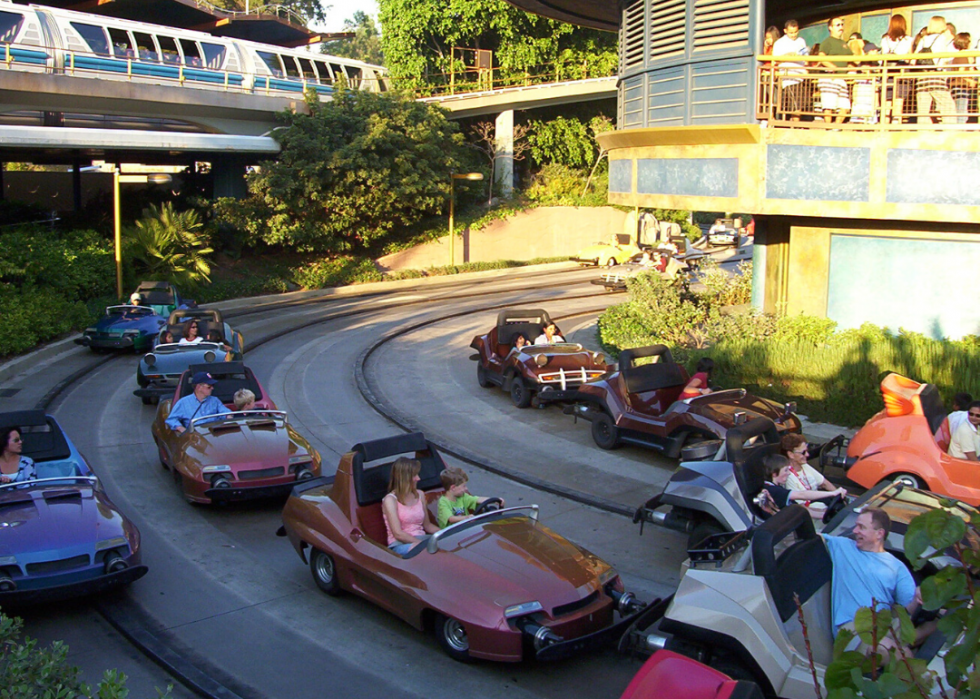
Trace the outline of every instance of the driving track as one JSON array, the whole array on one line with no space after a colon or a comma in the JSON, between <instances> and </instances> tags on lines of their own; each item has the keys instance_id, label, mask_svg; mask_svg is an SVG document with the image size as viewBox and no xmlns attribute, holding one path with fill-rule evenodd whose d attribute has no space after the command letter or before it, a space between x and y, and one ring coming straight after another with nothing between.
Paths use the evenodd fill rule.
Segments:
<instances>
[{"instance_id":1,"label":"driving track","mask_svg":"<svg viewBox=\"0 0 980 699\"><path fill-rule=\"evenodd\" d=\"M116 502L136 520L144 534L144 557L152 573L102 606L107 616L166 651L177 651L178 670L186 675L198 670L210 696L421 696L485 696L570 697L619 694L639 663L610 653L555 665L461 665L446 658L431 639L355 597L327 598L316 590L308 572L290 547L272 534L279 523L281 501L220 508L193 507L181 499L167 472L158 467L149 428L156 407L142 406L131 394L137 358L128 355L104 362L76 353L4 384L21 390L4 405L29 408L46 395L58 419L91 461ZM247 360L290 421L319 448L327 474L351 444L400 431L363 401L362 391L373 396L376 407L401 421L405 416L466 459L474 492L504 496L510 504L537 502L545 523L618 565L628 585L647 598L673 590L684 548L681 537L657 530L641 538L625 518L551 494L572 490L619 513L650 495L670 472L648 452L628 449L608 454L593 447L587 427L553 409L517 411L501 391L478 388L468 341L493 325L498 307L541 305L560 318L568 339L595 346L588 329L600 305L624 298L597 294L589 283L594 271L549 274L510 273L362 296L334 296L288 303L253 305L247 312L229 311L246 335ZM556 485L544 492L471 467L474 462L524 477L525 482L547 481Z\"/></svg>"}]
</instances>

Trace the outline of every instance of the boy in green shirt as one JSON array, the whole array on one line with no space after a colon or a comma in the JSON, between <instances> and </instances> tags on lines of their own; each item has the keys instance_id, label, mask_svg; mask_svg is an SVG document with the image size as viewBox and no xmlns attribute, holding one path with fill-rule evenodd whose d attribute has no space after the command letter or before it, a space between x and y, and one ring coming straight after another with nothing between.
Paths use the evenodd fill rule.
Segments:
<instances>
[{"instance_id":1,"label":"boy in green shirt","mask_svg":"<svg viewBox=\"0 0 980 699\"><path fill-rule=\"evenodd\" d=\"M438 499L437 525L442 528L471 517L474 510L489 498L473 496L467 490L468 477L463 469L456 467L451 467L444 470L440 475L441 481L446 493Z\"/></svg>"}]
</instances>

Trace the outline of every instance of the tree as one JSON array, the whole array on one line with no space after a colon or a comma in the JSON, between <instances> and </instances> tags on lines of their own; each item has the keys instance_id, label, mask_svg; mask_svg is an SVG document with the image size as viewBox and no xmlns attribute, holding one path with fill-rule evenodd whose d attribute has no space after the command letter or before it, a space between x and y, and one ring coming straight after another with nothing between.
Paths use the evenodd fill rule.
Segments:
<instances>
[{"instance_id":1,"label":"tree","mask_svg":"<svg viewBox=\"0 0 980 699\"><path fill-rule=\"evenodd\" d=\"M246 225L254 240L304 251L344 251L367 246L429 215L440 214L448 202L450 170L463 170L469 155L456 124L448 120L443 110L396 93L377 94L353 91L338 87L331 102L321 103L311 96L308 100L309 114L285 113L282 118L286 127L273 132L282 146L278 161L264 163L249 178L250 201L244 204L254 212Z\"/></svg>"},{"instance_id":2,"label":"tree","mask_svg":"<svg viewBox=\"0 0 980 699\"><path fill-rule=\"evenodd\" d=\"M326 18L326 11L329 7L325 8L320 0L275 0L275 2L265 2L261 0L248 0L248 10L253 11L265 6L280 6L295 12L305 19L307 23L312 22L324 22ZM210 0L211 4L220 9L241 12L246 11L246 0Z\"/></svg>"},{"instance_id":3,"label":"tree","mask_svg":"<svg viewBox=\"0 0 980 699\"><path fill-rule=\"evenodd\" d=\"M210 265L206 257L214 251L207 245L206 239L201 232L202 225L196 212L192 210L177 213L168 201L157 207L151 205L144 213L144 217L135 223L135 229L127 234L128 255L137 273L169 279L178 285L189 286L201 281L209 281Z\"/></svg>"},{"instance_id":4,"label":"tree","mask_svg":"<svg viewBox=\"0 0 980 699\"><path fill-rule=\"evenodd\" d=\"M344 30L356 34L352 39L342 39L326 42L321 45L321 51L326 54L350 58L377 65L383 64L383 58L380 33L372 17L361 11L356 11L352 18L345 20Z\"/></svg>"},{"instance_id":5,"label":"tree","mask_svg":"<svg viewBox=\"0 0 980 699\"><path fill-rule=\"evenodd\" d=\"M414 89L446 83L453 59L453 47L494 50L494 65L514 74L549 72L568 78L607 74L617 63L617 39L615 34L580 28L527 13L502 0L467 0L463 2L447 2L443 0L379 0L384 56L393 78ZM456 68L462 67L456 56Z\"/></svg>"},{"instance_id":6,"label":"tree","mask_svg":"<svg viewBox=\"0 0 980 699\"><path fill-rule=\"evenodd\" d=\"M554 163L576 168L584 169L592 166L599 154L598 144L595 137L599 134L613 129L612 121L607 117L599 115L594 117L587 123L579 118L558 116L551 120L535 122L533 133L529 135L529 145L534 162L541 165Z\"/></svg>"},{"instance_id":7,"label":"tree","mask_svg":"<svg viewBox=\"0 0 980 699\"><path fill-rule=\"evenodd\" d=\"M490 173L488 191L488 200L492 199L496 161L505 155L496 139L495 126L491 121L481 121L471 127L470 131L475 138L475 142L471 144L488 158L490 166ZM519 161L524 159L530 146L526 138L532 128L528 125L522 124L515 124L513 130L513 139L511 156L514 161Z\"/></svg>"}]
</instances>

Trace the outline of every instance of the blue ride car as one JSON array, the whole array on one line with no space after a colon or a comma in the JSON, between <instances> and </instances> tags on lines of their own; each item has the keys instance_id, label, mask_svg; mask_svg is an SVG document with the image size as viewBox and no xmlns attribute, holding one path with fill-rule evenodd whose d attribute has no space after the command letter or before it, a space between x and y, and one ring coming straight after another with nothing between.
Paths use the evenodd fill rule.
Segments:
<instances>
[{"instance_id":1,"label":"blue ride car","mask_svg":"<svg viewBox=\"0 0 980 699\"><path fill-rule=\"evenodd\" d=\"M153 347L160 329L167 324L166 318L155 313L153 309L147 306L118 305L106 307L104 316L99 319L95 325L85 329L81 337L74 340L76 344L89 347L94 351L109 349L131 349L137 352L150 351Z\"/></svg>"},{"instance_id":2,"label":"blue ride car","mask_svg":"<svg viewBox=\"0 0 980 699\"><path fill-rule=\"evenodd\" d=\"M148 571L141 563L140 533L137 528L109 499L97 477L53 417L40 410L0 413L0 427L18 426L23 439L23 454L36 462L37 480L0 485L0 607L49 601L97 593L116 586L131 583Z\"/></svg>"},{"instance_id":3,"label":"blue ride car","mask_svg":"<svg viewBox=\"0 0 980 699\"><path fill-rule=\"evenodd\" d=\"M159 315L166 319L176 310L193 305L193 301L181 297L176 287L168 282L154 281L141 281L134 293L140 295L139 306L149 306Z\"/></svg>"}]
</instances>

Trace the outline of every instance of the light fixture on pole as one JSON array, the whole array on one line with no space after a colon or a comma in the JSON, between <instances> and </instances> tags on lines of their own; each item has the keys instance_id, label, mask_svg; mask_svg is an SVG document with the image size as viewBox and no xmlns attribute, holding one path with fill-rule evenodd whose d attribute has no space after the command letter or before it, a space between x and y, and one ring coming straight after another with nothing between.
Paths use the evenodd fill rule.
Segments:
<instances>
[{"instance_id":1,"label":"light fixture on pole","mask_svg":"<svg viewBox=\"0 0 980 699\"><path fill-rule=\"evenodd\" d=\"M170 174L121 174L117 166L113 171L113 201L114 223L114 250L116 273L116 283L117 297L123 299L122 278L121 226L120 183L155 184L167 184L173 180Z\"/></svg>"},{"instance_id":2,"label":"light fixture on pole","mask_svg":"<svg viewBox=\"0 0 980 699\"><path fill-rule=\"evenodd\" d=\"M455 246L454 223L454 184L456 180L482 181L484 177L482 173L459 173L451 172L450 185L449 229L449 255L450 265L455 265Z\"/></svg>"}]
</instances>

